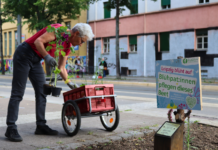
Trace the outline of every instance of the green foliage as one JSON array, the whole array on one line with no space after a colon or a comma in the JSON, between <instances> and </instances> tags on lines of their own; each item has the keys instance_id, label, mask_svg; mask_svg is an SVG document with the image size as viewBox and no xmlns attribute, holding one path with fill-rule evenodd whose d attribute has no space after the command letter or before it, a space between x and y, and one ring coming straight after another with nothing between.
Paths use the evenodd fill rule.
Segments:
<instances>
[{"instance_id":1,"label":"green foliage","mask_svg":"<svg viewBox=\"0 0 218 150\"><path fill-rule=\"evenodd\" d=\"M52 46L47 46L46 49L46 51L50 51L52 48Z\"/></svg>"},{"instance_id":2,"label":"green foliage","mask_svg":"<svg viewBox=\"0 0 218 150\"><path fill-rule=\"evenodd\" d=\"M59 68L58 70L57 66L54 71L55 74L59 74L61 72Z\"/></svg>"},{"instance_id":3,"label":"green foliage","mask_svg":"<svg viewBox=\"0 0 218 150\"><path fill-rule=\"evenodd\" d=\"M188 117L187 126L188 124L187 132L185 138L186 140L185 141L187 150L191 150L191 148L194 149L198 149L198 148L191 145L191 144L195 137L191 137L190 134L190 117Z\"/></svg>"},{"instance_id":4,"label":"green foliage","mask_svg":"<svg viewBox=\"0 0 218 150\"><path fill-rule=\"evenodd\" d=\"M66 56L66 53L62 51L61 50L61 54L63 57Z\"/></svg>"},{"instance_id":5,"label":"green foliage","mask_svg":"<svg viewBox=\"0 0 218 150\"><path fill-rule=\"evenodd\" d=\"M69 19L77 19L81 12L81 10L85 10L88 8L88 4L89 4L94 2L98 0L45 0L2 0L2 3L4 3L4 11L6 16L10 16L8 18L12 17L16 18L19 13L25 21L22 23L30 25L29 26L28 30L32 31L37 29L38 30L43 28L46 26L56 22L60 23L63 22L62 16L66 16Z\"/></svg>"},{"instance_id":6,"label":"green foliage","mask_svg":"<svg viewBox=\"0 0 218 150\"><path fill-rule=\"evenodd\" d=\"M75 51L73 47L70 47L71 52L74 53L75 53Z\"/></svg>"}]
</instances>

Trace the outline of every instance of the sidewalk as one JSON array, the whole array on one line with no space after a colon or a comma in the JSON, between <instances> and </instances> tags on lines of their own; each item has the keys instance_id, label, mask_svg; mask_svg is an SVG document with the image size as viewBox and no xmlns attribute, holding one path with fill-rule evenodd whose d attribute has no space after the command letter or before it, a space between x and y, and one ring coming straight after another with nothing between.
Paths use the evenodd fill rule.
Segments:
<instances>
[{"instance_id":1,"label":"sidewalk","mask_svg":"<svg viewBox=\"0 0 218 150\"><path fill-rule=\"evenodd\" d=\"M122 76L121 79L116 79L116 77L114 76L108 76L102 79L98 79L98 82L99 84L104 83L109 84L126 85L134 85L141 86L156 87L156 78L154 77L143 77L129 76L125 76L127 77ZM203 77L202 82L202 90L218 91L218 79L204 79ZM92 75L84 75L83 77L77 78L75 80L76 82L83 83L90 83L94 82L94 79L92 79ZM12 74L8 74L6 75L0 75L0 78L5 78L9 79L12 78ZM45 77L48 78L50 77Z\"/></svg>"},{"instance_id":2,"label":"sidewalk","mask_svg":"<svg viewBox=\"0 0 218 150\"><path fill-rule=\"evenodd\" d=\"M4 98L0 98L0 105L2 106L0 109L0 149L9 150L40 150L38 149L47 150L57 150L62 149L67 150L71 150L84 145L88 145L98 143L102 143L119 140L132 138L133 137L142 137L146 134L150 132L157 131L164 122L168 120L166 114L168 109L162 109L148 108L151 106L145 105L143 109L139 109L138 107L130 105L120 106L120 122L118 128L112 132L107 132L102 125L99 117L82 118L81 129L78 134L72 137L67 136L62 126L61 115L62 105L58 104L47 103L46 115L47 123L52 129L58 130L59 135L55 136L37 135L34 134L36 126L35 123L35 101L23 100L20 106L19 118L17 122L18 126L18 130L23 139L23 142L16 143L8 141L4 136L6 128L5 121L6 123L6 111L8 99ZM201 123L207 124L211 124L215 126L218 126L217 118L213 119L202 118L200 119L194 116L191 116L191 121L193 122L197 120ZM147 130L140 131L142 128Z\"/></svg>"}]
</instances>

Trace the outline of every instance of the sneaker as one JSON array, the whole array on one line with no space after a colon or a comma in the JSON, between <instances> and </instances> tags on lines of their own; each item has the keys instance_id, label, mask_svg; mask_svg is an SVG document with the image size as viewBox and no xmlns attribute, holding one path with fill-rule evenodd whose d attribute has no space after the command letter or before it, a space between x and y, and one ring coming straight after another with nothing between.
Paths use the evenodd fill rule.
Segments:
<instances>
[{"instance_id":1,"label":"sneaker","mask_svg":"<svg viewBox=\"0 0 218 150\"><path fill-rule=\"evenodd\" d=\"M37 125L37 127L35 133L37 135L57 135L58 133L58 131L54 130L53 131L50 127L49 129L49 126L45 125L41 126L42 125Z\"/></svg>"},{"instance_id":2,"label":"sneaker","mask_svg":"<svg viewBox=\"0 0 218 150\"><path fill-rule=\"evenodd\" d=\"M21 136L19 134L17 130L18 129L7 129L5 135L10 141L17 142L21 142L23 140Z\"/></svg>"}]
</instances>

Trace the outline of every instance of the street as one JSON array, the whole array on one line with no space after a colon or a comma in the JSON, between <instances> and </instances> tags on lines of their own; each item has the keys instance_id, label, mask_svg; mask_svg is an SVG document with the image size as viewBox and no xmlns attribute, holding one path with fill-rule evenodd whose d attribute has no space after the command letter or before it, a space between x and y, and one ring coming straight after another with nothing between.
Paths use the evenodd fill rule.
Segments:
<instances>
[{"instance_id":1,"label":"street","mask_svg":"<svg viewBox=\"0 0 218 150\"><path fill-rule=\"evenodd\" d=\"M157 109L156 106L157 106L156 99L156 89L151 87L138 86L118 85L114 85L114 89L115 93L117 96L117 102L121 111L124 111L130 109L132 110L127 112L128 113L145 114L147 115L166 118L167 117L166 112L167 114L168 109ZM218 101L217 96L218 98L218 93L215 91L203 91L202 94L203 110L201 111L194 111L192 112L192 116L199 117L199 119L203 117L205 118L205 117L209 119L218 119L217 115ZM9 98L10 97L11 87L11 78L0 78L0 96L5 98ZM35 101L34 92L34 91L31 84L29 80L27 82L26 90L24 95L24 99L27 100L31 101ZM63 97L61 94L60 97L57 97L47 96L47 106L51 104L58 104L62 105L63 103ZM69 87L62 81L58 81L57 86L62 87L62 92L68 91ZM6 122L1 122L0 126L4 126ZM34 123L35 119L36 118L30 118ZM28 109L26 108L20 108L23 109ZM30 122L30 120L27 121ZM23 120L22 123L24 123ZM80 84L82 83L77 83ZM56 111L58 110L53 110Z\"/></svg>"},{"instance_id":2,"label":"street","mask_svg":"<svg viewBox=\"0 0 218 150\"><path fill-rule=\"evenodd\" d=\"M120 122L118 128L112 132L106 132L98 117L90 118L82 118L81 128L77 135L73 137L68 137L63 129L61 119L61 115L63 100L63 96L57 97L47 96L47 100L46 115L47 123L50 127L59 131L59 135L57 136L34 135L35 127L35 104L34 91L29 80L28 80L23 100L20 104L18 121L16 123L18 126L18 130L24 141L20 143L12 143L5 138L7 107L11 90L11 76L1 76L0 79L0 144L0 150L23 150L42 149L46 150L50 148L62 149L63 147L74 148L79 147L85 144L89 144L97 142L108 142L108 140L118 140L118 139L136 135L136 133L141 135L144 133L139 133L131 130L135 128L148 127L152 128L156 130L166 121L168 121L167 116L168 109L157 109L156 96L156 92L154 87L121 85L119 84L114 85L115 94L117 95L117 101L120 112ZM191 117L192 122L196 121L213 125L218 125L218 118L216 115L218 104L218 93L215 91L203 91L203 111L193 111ZM58 81L57 86L62 87L64 92L69 90L69 87L62 81Z\"/></svg>"}]
</instances>

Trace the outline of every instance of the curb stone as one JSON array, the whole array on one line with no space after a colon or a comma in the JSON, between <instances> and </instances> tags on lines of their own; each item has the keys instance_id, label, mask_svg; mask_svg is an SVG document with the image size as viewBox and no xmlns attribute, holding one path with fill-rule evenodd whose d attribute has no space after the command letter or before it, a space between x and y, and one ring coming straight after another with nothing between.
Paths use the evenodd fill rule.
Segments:
<instances>
[{"instance_id":1,"label":"curb stone","mask_svg":"<svg viewBox=\"0 0 218 150\"><path fill-rule=\"evenodd\" d=\"M75 148L82 147L84 145L90 145L100 143L106 143L112 141L118 141L125 140L123 139L129 140L133 138L138 138L148 135L150 133L154 132L155 130L155 132L160 128L158 127L151 127L154 129L145 131L142 132L136 131L130 131L127 133L123 133L119 134L116 136L110 136L109 139L102 138L98 138L93 141L89 140L86 140L85 143L74 143L66 144L62 146L56 146L56 147L40 149L41 150L60 150L58 149L68 150L77 149Z\"/></svg>"},{"instance_id":2,"label":"curb stone","mask_svg":"<svg viewBox=\"0 0 218 150\"><path fill-rule=\"evenodd\" d=\"M143 132L135 131L131 131L128 133L132 134L133 139L134 138L138 138L144 136L144 133Z\"/></svg>"},{"instance_id":3,"label":"curb stone","mask_svg":"<svg viewBox=\"0 0 218 150\"><path fill-rule=\"evenodd\" d=\"M111 141L121 141L122 139L122 137L118 136L112 136L110 137L109 137Z\"/></svg>"},{"instance_id":4,"label":"curb stone","mask_svg":"<svg viewBox=\"0 0 218 150\"><path fill-rule=\"evenodd\" d=\"M127 133L123 133L119 134L116 136L110 136L109 139L102 138L98 138L93 141L89 140L86 140L84 144L84 142L82 143L74 143L66 144L62 146L58 146L49 148L39 149L42 150L60 150L58 149L68 150L77 149L75 148L82 147L84 145L90 145L100 143L106 143L112 141L118 141L125 140L123 139L129 140L133 138L139 138L149 134L150 133L154 132L154 131L156 132L158 128L159 127L152 127L154 128L153 130L149 130L141 132L137 131L130 131Z\"/></svg>"}]
</instances>

